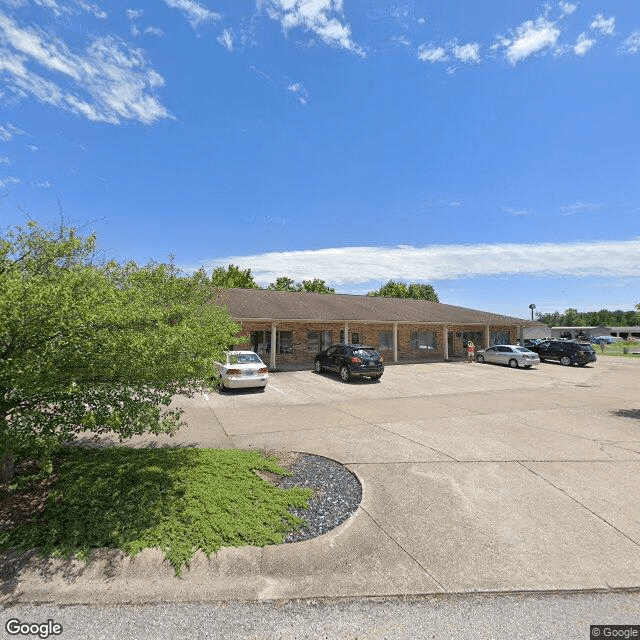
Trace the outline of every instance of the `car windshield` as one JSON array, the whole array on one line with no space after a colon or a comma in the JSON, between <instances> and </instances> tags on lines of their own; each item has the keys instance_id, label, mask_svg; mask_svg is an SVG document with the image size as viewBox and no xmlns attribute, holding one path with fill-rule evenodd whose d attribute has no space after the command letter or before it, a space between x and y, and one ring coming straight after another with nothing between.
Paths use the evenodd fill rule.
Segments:
<instances>
[{"instance_id":1,"label":"car windshield","mask_svg":"<svg viewBox=\"0 0 640 640\"><path fill-rule=\"evenodd\" d=\"M233 364L254 364L262 363L258 355L254 353L242 353L238 354L228 354L228 363Z\"/></svg>"},{"instance_id":2,"label":"car windshield","mask_svg":"<svg viewBox=\"0 0 640 640\"><path fill-rule=\"evenodd\" d=\"M358 349L354 351L354 355L364 360L370 360L379 359L379 355L377 351L373 349Z\"/></svg>"}]
</instances>

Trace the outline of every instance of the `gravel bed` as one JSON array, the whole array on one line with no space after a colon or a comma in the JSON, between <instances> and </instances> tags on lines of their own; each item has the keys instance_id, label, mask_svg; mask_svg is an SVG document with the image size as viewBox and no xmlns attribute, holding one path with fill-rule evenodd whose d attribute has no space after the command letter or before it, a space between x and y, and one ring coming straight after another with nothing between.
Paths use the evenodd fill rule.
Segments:
<instances>
[{"instance_id":1,"label":"gravel bed","mask_svg":"<svg viewBox=\"0 0 640 640\"><path fill-rule=\"evenodd\" d=\"M361 502L362 490L360 483L356 476L340 463L318 455L299 453L295 462L286 466L295 475L288 477L280 477L277 484L283 488L299 487L313 489L314 495L309 501L309 509L291 509L292 513L307 520L308 526L296 532L288 533L284 542L297 542L310 539L326 533L346 520L357 508Z\"/></svg>"}]
</instances>

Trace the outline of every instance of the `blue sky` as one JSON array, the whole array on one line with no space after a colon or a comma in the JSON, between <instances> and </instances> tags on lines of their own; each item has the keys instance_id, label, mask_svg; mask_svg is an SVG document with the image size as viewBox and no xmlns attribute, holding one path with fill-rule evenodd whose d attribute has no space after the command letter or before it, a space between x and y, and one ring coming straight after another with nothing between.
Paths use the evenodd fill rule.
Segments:
<instances>
[{"instance_id":1,"label":"blue sky","mask_svg":"<svg viewBox=\"0 0 640 640\"><path fill-rule=\"evenodd\" d=\"M640 300L640 167L639 134L640 4L613 0L544 2L503 0L435 2L308 0L164 0L117 3L83 0L0 0L0 196L0 224L5 227L27 219L56 220L59 204L69 220L94 228L109 258L164 261L171 252L185 268L234 264L250 268L262 286L281 276L324 279L342 293L365 293L392 278L433 283L442 302L527 318L531 302L540 310L631 308Z\"/></svg>"}]
</instances>

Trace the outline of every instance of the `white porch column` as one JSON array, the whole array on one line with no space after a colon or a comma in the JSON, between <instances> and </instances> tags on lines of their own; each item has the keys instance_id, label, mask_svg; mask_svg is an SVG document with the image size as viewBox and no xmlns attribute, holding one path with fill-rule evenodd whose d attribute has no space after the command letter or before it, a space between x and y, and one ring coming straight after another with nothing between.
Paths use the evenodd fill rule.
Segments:
<instances>
[{"instance_id":1,"label":"white porch column","mask_svg":"<svg viewBox=\"0 0 640 640\"><path fill-rule=\"evenodd\" d=\"M397 322L393 322L393 361L397 363L398 361L398 352L397 329Z\"/></svg>"},{"instance_id":2,"label":"white porch column","mask_svg":"<svg viewBox=\"0 0 640 640\"><path fill-rule=\"evenodd\" d=\"M485 325L485 348L488 348L490 345L490 325Z\"/></svg>"},{"instance_id":3,"label":"white porch column","mask_svg":"<svg viewBox=\"0 0 640 640\"><path fill-rule=\"evenodd\" d=\"M448 328L445 324L443 330L443 350L444 360L447 361L449 357L448 348Z\"/></svg>"},{"instance_id":4,"label":"white porch column","mask_svg":"<svg viewBox=\"0 0 640 640\"><path fill-rule=\"evenodd\" d=\"M276 367L276 325L272 323L271 332L271 336L270 359L270 369L275 371Z\"/></svg>"},{"instance_id":5,"label":"white porch column","mask_svg":"<svg viewBox=\"0 0 640 640\"><path fill-rule=\"evenodd\" d=\"M348 322L345 321L344 330L344 344L349 344L348 329Z\"/></svg>"}]
</instances>

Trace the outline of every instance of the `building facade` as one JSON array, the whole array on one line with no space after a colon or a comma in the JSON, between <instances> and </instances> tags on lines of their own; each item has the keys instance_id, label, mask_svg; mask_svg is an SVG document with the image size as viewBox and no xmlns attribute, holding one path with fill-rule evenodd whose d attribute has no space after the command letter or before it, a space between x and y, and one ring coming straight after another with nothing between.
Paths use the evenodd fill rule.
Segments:
<instances>
[{"instance_id":1,"label":"building facade","mask_svg":"<svg viewBox=\"0 0 640 640\"><path fill-rule=\"evenodd\" d=\"M226 306L232 318L243 326L235 348L255 350L274 371L278 366L312 364L315 356L322 350L334 344L345 343L370 345L379 350L387 363L433 361L464 357L467 341L471 340L479 348L522 341L525 327L540 326L538 322L422 300L387 298L341 294L322 294L251 289L222 289L217 292L217 303Z\"/></svg>"}]
</instances>

